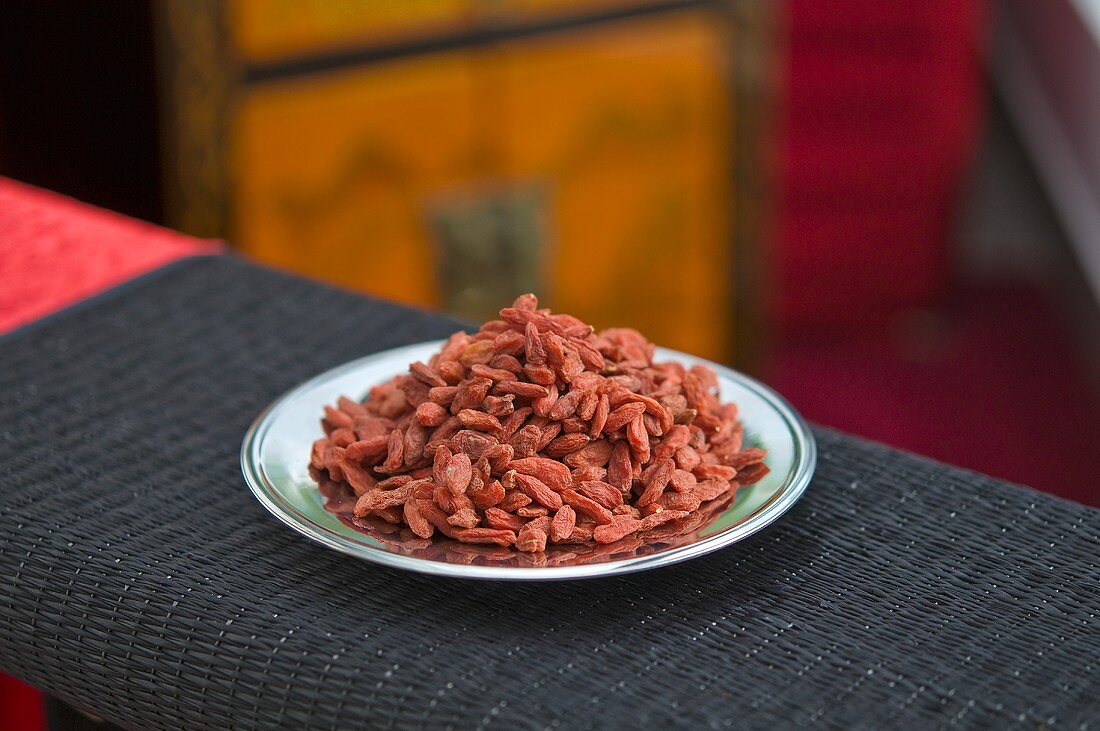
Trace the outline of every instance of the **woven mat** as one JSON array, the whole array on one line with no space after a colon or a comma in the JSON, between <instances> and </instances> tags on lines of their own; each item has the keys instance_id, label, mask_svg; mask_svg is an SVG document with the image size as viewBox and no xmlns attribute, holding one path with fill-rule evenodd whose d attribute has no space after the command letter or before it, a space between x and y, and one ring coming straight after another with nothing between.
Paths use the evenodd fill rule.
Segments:
<instances>
[{"instance_id":1,"label":"woven mat","mask_svg":"<svg viewBox=\"0 0 1100 731\"><path fill-rule=\"evenodd\" d=\"M821 429L818 474L801 502L772 528L716 554L657 571L606 580L534 585L463 582L399 573L320 548L279 524L253 500L238 470L241 435L259 410L278 394L316 372L367 353L445 335L456 326L443 318L333 290L224 257L188 261L0 343L0 667L83 708L132 729L421 727L470 729L817 726L834 728L1077 725L1100 716L1100 567L1100 512Z\"/></svg>"}]
</instances>

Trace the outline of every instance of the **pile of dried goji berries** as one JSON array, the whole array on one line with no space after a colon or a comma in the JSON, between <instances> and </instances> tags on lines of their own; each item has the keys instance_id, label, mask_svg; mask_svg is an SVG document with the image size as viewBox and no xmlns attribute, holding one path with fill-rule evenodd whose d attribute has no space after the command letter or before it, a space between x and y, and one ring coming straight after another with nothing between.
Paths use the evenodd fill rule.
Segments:
<instances>
[{"instance_id":1,"label":"pile of dried goji berries","mask_svg":"<svg viewBox=\"0 0 1100 731\"><path fill-rule=\"evenodd\" d=\"M711 501L729 499L738 486L754 482L767 473L764 449L742 448L743 431L735 405L718 402L716 374L707 367L653 362L654 346L635 330L615 327L598 333L575 317L539 309L535 295L523 295L475 334L455 333L428 363L414 362L408 372L372 389L363 403L345 397L326 409L322 423L326 436L312 445L311 472L329 498L340 497L357 519L372 519L427 539L437 532L460 542L498 544L529 552L545 551L547 544L611 543L632 534L641 538L658 526L685 519Z\"/></svg>"}]
</instances>

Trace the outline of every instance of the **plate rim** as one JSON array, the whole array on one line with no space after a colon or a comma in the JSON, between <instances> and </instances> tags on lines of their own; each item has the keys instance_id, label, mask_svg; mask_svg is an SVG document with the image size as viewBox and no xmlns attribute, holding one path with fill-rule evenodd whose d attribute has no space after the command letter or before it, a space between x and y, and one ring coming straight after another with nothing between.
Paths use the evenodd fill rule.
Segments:
<instances>
[{"instance_id":1,"label":"plate rim","mask_svg":"<svg viewBox=\"0 0 1100 731\"><path fill-rule=\"evenodd\" d=\"M250 490L263 507L281 522L300 534L329 548L368 562L419 573L454 578L517 581L541 581L591 578L631 573L669 565L705 555L745 539L771 524L791 508L806 490L816 469L817 444L808 423L780 394L758 380L733 369L697 356L666 348L656 349L662 359L684 358L708 365L719 374L754 392L780 413L794 437L795 458L791 476L776 493L740 522L702 540L660 552L599 563L549 567L481 566L434 561L386 551L364 543L356 543L313 521L282 497L263 471L260 456L262 437L273 422L271 417L281 405L321 383L385 358L394 358L405 352L442 345L446 340L432 340L391 348L338 365L301 382L280 395L259 412L244 435L240 455L241 470Z\"/></svg>"}]
</instances>

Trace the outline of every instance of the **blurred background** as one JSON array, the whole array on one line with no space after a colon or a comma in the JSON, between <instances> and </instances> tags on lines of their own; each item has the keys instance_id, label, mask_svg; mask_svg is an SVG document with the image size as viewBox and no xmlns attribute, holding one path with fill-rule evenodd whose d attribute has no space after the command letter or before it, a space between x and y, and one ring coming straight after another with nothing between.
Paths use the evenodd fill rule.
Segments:
<instances>
[{"instance_id":1,"label":"blurred background","mask_svg":"<svg viewBox=\"0 0 1100 731\"><path fill-rule=\"evenodd\" d=\"M915 4L838 0L198 0L78 2L8 0L0 6L0 174L201 237L223 238L247 257L368 293L482 320L523 290L602 326L632 324L658 343L726 362L769 381L813 420L1092 504L1100 504L1100 399L1100 0L932 0Z\"/></svg>"},{"instance_id":2,"label":"blurred background","mask_svg":"<svg viewBox=\"0 0 1100 731\"><path fill-rule=\"evenodd\" d=\"M635 325L658 343L731 364L772 384L810 419L1089 504L1100 502L1100 0L926 0L918 4L845 0L199 0L80 2L6 0L0 7L0 174L201 237L224 238L243 256L372 294L481 320L525 290L598 326Z\"/></svg>"},{"instance_id":3,"label":"blurred background","mask_svg":"<svg viewBox=\"0 0 1100 731\"><path fill-rule=\"evenodd\" d=\"M632 324L659 343L731 364L771 382L813 420L1092 504L1100 503L1097 397L1100 367L1100 0L928 0L914 5L853 0L202 0L66 2L8 0L0 6L0 174L201 237L224 238L244 256L375 295L482 320L523 290L602 326Z\"/></svg>"}]
</instances>

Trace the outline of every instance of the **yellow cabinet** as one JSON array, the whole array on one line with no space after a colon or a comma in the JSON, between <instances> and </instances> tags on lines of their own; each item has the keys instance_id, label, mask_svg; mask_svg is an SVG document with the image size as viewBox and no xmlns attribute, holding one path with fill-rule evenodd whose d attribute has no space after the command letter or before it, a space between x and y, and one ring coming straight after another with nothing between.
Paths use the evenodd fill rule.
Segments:
<instances>
[{"instance_id":1,"label":"yellow cabinet","mask_svg":"<svg viewBox=\"0 0 1100 731\"><path fill-rule=\"evenodd\" d=\"M220 109L221 190L222 234L254 258L364 291L480 319L530 288L550 306L575 313L599 326L635 325L660 344L728 361L742 310L736 303L733 93L734 38L725 3L654 4L611 0L529 0L525 2L295 3L236 0L228 6L205 4L218 19L228 82L223 99L206 107ZM177 36L186 35L187 13L178 7L165 17ZM189 109L187 103L176 105L176 130L185 138ZM187 59L176 59L176 87L186 82ZM203 171L180 176L180 200L187 201L187 183ZM187 154L174 161L186 172Z\"/></svg>"}]
</instances>

